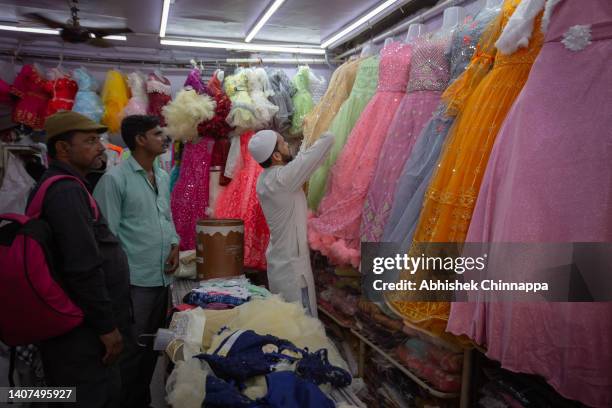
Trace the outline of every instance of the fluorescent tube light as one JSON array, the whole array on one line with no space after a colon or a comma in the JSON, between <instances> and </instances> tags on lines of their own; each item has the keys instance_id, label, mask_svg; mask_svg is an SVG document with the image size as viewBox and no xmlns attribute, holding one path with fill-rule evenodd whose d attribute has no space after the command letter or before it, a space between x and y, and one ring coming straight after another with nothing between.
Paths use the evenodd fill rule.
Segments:
<instances>
[{"instance_id":1,"label":"fluorescent tube light","mask_svg":"<svg viewBox=\"0 0 612 408\"><path fill-rule=\"evenodd\" d=\"M111 35L103 37L105 39L110 40L127 41L127 37L123 35Z\"/></svg>"},{"instance_id":2,"label":"fluorescent tube light","mask_svg":"<svg viewBox=\"0 0 612 408\"><path fill-rule=\"evenodd\" d=\"M273 3L250 31L245 39L245 42L249 43L266 23L270 18L278 9L284 2L286 0L274 0Z\"/></svg>"},{"instance_id":3,"label":"fluorescent tube light","mask_svg":"<svg viewBox=\"0 0 612 408\"><path fill-rule=\"evenodd\" d=\"M161 22L160 27L160 31L159 35L161 38L165 37L166 33L167 26L169 13L170 4L171 0L164 0L162 12Z\"/></svg>"},{"instance_id":4,"label":"fluorescent tube light","mask_svg":"<svg viewBox=\"0 0 612 408\"><path fill-rule=\"evenodd\" d=\"M0 25L0 30L31 33L44 34L50 34L57 35L59 34L59 30L51 29L35 28L29 27L23 27L3 25Z\"/></svg>"},{"instance_id":5,"label":"fluorescent tube light","mask_svg":"<svg viewBox=\"0 0 612 408\"><path fill-rule=\"evenodd\" d=\"M204 41L172 40L168 39L161 39L160 42L163 45L168 45L203 48L211 48L231 50L271 52L303 54L320 55L325 55L325 50L318 48L309 48L293 47L277 45L258 44L246 43L224 43Z\"/></svg>"},{"instance_id":6,"label":"fluorescent tube light","mask_svg":"<svg viewBox=\"0 0 612 408\"><path fill-rule=\"evenodd\" d=\"M361 17L357 20L328 39L321 44L321 48L326 48L330 45L336 42L367 22L390 7L391 6L400 0L387 0L366 14Z\"/></svg>"}]
</instances>

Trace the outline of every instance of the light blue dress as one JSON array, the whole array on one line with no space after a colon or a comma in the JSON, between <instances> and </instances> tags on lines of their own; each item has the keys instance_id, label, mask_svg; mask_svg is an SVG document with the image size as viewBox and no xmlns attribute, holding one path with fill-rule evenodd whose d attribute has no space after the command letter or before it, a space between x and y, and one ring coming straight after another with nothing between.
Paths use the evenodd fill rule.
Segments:
<instances>
[{"instance_id":1,"label":"light blue dress","mask_svg":"<svg viewBox=\"0 0 612 408\"><path fill-rule=\"evenodd\" d=\"M104 112L104 107L100 98L96 92L99 86L97 82L89 72L84 68L78 68L73 71L73 77L76 81L78 85L78 90L72 110L82 114L99 123Z\"/></svg>"},{"instance_id":2,"label":"light blue dress","mask_svg":"<svg viewBox=\"0 0 612 408\"><path fill-rule=\"evenodd\" d=\"M446 137L456 117L446 115L446 104L441 102L417 139L410 156L404 166L402 173L398 182L390 217L386 223L381 241L398 243L403 248L409 248L419 219L425 193L440 155ZM451 46L451 83L461 75L468 65L475 51L481 35L487 26L500 11L485 8L476 16L474 20L463 25L453 34Z\"/></svg>"}]
</instances>

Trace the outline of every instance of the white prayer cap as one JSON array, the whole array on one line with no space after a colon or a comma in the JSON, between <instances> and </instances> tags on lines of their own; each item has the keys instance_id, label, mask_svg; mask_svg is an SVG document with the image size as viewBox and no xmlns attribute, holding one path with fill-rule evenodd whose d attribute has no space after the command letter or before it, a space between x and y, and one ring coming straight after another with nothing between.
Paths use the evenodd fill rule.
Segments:
<instances>
[{"instance_id":1,"label":"white prayer cap","mask_svg":"<svg viewBox=\"0 0 612 408\"><path fill-rule=\"evenodd\" d=\"M248 147L250 153L255 160L259 163L266 161L272 154L276 146L277 142L277 133L271 130L261 130L254 135L249 142Z\"/></svg>"}]
</instances>

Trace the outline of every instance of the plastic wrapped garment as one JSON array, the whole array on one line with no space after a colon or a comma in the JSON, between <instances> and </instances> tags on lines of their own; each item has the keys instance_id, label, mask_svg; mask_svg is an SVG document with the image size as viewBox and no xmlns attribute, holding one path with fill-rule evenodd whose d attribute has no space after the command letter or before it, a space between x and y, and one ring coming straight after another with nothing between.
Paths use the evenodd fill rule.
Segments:
<instances>
[{"instance_id":1,"label":"plastic wrapped garment","mask_svg":"<svg viewBox=\"0 0 612 408\"><path fill-rule=\"evenodd\" d=\"M123 111L123 117L134 115L146 115L149 103L146 88L146 78L143 73L137 71L129 74L127 79L131 93L131 97L128 102Z\"/></svg>"},{"instance_id":2,"label":"plastic wrapped garment","mask_svg":"<svg viewBox=\"0 0 612 408\"><path fill-rule=\"evenodd\" d=\"M11 213L24 214L26 207L29 194L36 182L29 176L20 160L13 155L9 154L4 173L0 190L0 197L2 197L0 204L0 213Z\"/></svg>"}]
</instances>

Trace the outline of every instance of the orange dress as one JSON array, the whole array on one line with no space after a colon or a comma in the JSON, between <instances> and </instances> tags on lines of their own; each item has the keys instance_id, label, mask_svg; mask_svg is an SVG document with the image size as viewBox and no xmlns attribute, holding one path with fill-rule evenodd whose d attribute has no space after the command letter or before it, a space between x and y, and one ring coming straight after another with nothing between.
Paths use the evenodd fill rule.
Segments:
<instances>
[{"instance_id":1,"label":"orange dress","mask_svg":"<svg viewBox=\"0 0 612 408\"><path fill-rule=\"evenodd\" d=\"M543 35L540 30L541 12L536 19L532 36L527 47L518 50L509 56L495 52L495 42L521 0L505 0L501 14L483 34L477 50L466 72L443 94L450 107L459 113L456 121L450 132L439 162L426 193L418 225L413 238L413 245L409 252L411 256L441 256L437 247L418 244L429 243L464 243L484 173L497 134L507 114L527 80L531 67L543 44ZM410 322L437 334L444 333L450 310L450 302L408 302L405 295L388 296L390 306ZM419 271L410 276L407 272L400 274L401 279L425 279L428 272ZM487 73L489 64L493 64L493 69Z\"/></svg>"}]
</instances>

